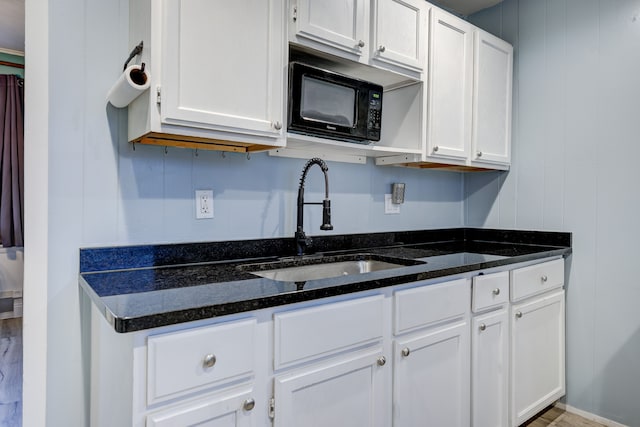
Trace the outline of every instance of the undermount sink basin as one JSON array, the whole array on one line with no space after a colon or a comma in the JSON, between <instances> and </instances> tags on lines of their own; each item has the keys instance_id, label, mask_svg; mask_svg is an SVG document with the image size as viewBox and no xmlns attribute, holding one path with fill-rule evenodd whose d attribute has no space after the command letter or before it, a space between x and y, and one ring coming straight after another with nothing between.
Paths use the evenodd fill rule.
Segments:
<instances>
[{"instance_id":1,"label":"undermount sink basin","mask_svg":"<svg viewBox=\"0 0 640 427\"><path fill-rule=\"evenodd\" d=\"M292 282L301 282L343 276L361 274L419 264L423 264L425 262L406 259L389 257L370 254L352 254L348 255L313 257L306 258L302 257L268 263L245 265L241 269L257 276L279 281Z\"/></svg>"}]
</instances>

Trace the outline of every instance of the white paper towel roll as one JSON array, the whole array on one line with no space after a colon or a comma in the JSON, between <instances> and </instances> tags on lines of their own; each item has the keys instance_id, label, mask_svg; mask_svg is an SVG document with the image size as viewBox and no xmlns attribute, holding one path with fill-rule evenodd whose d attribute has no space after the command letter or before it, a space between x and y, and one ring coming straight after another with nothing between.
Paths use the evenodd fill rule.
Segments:
<instances>
[{"instance_id":1,"label":"white paper towel roll","mask_svg":"<svg viewBox=\"0 0 640 427\"><path fill-rule=\"evenodd\" d=\"M107 100L114 106L118 108L122 108L127 106L143 92L149 88L150 84L150 80L145 69L140 65L132 65L127 68L111 88L107 96Z\"/></svg>"}]
</instances>

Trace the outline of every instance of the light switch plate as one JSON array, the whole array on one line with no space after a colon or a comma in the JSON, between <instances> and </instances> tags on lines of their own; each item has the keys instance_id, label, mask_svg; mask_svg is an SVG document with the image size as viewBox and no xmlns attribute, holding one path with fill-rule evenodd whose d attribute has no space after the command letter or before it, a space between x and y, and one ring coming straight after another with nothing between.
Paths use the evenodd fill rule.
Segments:
<instances>
[{"instance_id":1,"label":"light switch plate","mask_svg":"<svg viewBox=\"0 0 640 427\"><path fill-rule=\"evenodd\" d=\"M400 205L398 204L394 204L392 201L392 194L385 194L385 214L399 214L400 212Z\"/></svg>"},{"instance_id":2,"label":"light switch plate","mask_svg":"<svg viewBox=\"0 0 640 427\"><path fill-rule=\"evenodd\" d=\"M213 196L213 190L195 190L196 219L206 219L214 217Z\"/></svg>"}]
</instances>

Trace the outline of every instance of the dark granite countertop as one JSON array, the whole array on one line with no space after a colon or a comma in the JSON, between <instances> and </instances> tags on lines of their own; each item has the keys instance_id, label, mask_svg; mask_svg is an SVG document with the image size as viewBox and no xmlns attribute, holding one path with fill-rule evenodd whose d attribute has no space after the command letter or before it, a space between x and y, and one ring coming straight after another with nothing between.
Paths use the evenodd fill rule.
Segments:
<instances>
[{"instance_id":1,"label":"dark granite countertop","mask_svg":"<svg viewBox=\"0 0 640 427\"><path fill-rule=\"evenodd\" d=\"M314 236L312 249L315 253L301 259L294 256L295 244L293 238L97 248L80 249L80 285L102 312L117 332L129 332L349 293L486 269L555 256L568 256L571 252L571 233L457 228L449 229L324 236ZM383 261L402 261L405 266L393 269L294 283L263 278L248 272L257 269L247 264L275 262L282 258L294 260L296 264L314 264L322 257L364 253Z\"/></svg>"}]
</instances>

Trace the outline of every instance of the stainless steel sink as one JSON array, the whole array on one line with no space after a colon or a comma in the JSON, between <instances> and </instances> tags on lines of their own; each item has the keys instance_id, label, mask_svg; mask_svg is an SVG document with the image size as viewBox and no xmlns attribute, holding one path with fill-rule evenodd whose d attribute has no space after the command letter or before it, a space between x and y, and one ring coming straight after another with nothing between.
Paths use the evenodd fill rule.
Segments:
<instances>
[{"instance_id":1,"label":"stainless steel sink","mask_svg":"<svg viewBox=\"0 0 640 427\"><path fill-rule=\"evenodd\" d=\"M361 274L419 264L424 262L407 259L388 257L371 254L352 254L348 255L308 258L302 257L281 261L241 266L243 270L258 276L275 280L289 282L301 282L343 276Z\"/></svg>"}]
</instances>

